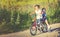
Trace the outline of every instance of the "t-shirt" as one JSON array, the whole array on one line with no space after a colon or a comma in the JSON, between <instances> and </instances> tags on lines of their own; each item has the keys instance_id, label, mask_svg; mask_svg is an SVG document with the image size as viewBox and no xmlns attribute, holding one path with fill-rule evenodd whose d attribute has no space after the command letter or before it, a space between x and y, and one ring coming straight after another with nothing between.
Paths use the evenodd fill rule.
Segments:
<instances>
[{"instance_id":1,"label":"t-shirt","mask_svg":"<svg viewBox=\"0 0 60 37\"><path fill-rule=\"evenodd\" d=\"M42 16L44 17L42 18L46 18L46 11L41 11L43 12Z\"/></svg>"},{"instance_id":2,"label":"t-shirt","mask_svg":"<svg viewBox=\"0 0 60 37\"><path fill-rule=\"evenodd\" d=\"M42 14L40 8L39 10L35 10L36 15L36 19L38 19L42 18Z\"/></svg>"}]
</instances>

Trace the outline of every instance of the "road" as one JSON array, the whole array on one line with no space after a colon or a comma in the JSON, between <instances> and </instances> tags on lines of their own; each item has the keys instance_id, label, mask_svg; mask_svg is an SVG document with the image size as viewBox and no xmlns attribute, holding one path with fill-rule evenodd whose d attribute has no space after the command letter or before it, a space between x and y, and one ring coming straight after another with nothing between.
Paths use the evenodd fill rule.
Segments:
<instances>
[{"instance_id":1,"label":"road","mask_svg":"<svg viewBox=\"0 0 60 37\"><path fill-rule=\"evenodd\" d=\"M41 35L39 32L34 36L31 35L29 29L27 30L22 31L13 33L8 34L4 34L0 35L0 37L60 37L60 23L55 23L57 24L52 24L50 25L52 30L52 32L41 33Z\"/></svg>"}]
</instances>

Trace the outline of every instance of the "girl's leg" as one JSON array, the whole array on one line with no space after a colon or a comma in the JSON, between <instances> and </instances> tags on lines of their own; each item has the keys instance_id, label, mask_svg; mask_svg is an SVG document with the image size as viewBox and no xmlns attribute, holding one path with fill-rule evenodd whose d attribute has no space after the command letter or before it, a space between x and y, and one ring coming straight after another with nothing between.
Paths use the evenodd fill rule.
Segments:
<instances>
[{"instance_id":1,"label":"girl's leg","mask_svg":"<svg viewBox=\"0 0 60 37\"><path fill-rule=\"evenodd\" d=\"M50 27L46 18L45 23L46 23L48 27L48 31Z\"/></svg>"}]
</instances>

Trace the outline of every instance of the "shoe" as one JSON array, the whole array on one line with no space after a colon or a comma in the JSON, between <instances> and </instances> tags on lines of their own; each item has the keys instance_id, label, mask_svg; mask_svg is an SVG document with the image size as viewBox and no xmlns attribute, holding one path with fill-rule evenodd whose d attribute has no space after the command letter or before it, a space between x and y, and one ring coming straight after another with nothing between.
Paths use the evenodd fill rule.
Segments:
<instances>
[{"instance_id":1,"label":"shoe","mask_svg":"<svg viewBox=\"0 0 60 37\"><path fill-rule=\"evenodd\" d=\"M50 28L51 28L48 24L48 30L47 28L48 32L50 32Z\"/></svg>"}]
</instances>

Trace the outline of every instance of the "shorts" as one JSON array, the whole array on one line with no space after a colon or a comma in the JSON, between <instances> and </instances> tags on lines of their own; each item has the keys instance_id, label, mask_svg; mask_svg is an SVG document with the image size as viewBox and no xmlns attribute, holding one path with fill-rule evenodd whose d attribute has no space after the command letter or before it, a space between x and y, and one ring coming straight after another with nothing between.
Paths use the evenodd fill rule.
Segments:
<instances>
[{"instance_id":1,"label":"shorts","mask_svg":"<svg viewBox=\"0 0 60 37\"><path fill-rule=\"evenodd\" d=\"M42 18L41 21L44 21L48 18Z\"/></svg>"},{"instance_id":2,"label":"shorts","mask_svg":"<svg viewBox=\"0 0 60 37\"><path fill-rule=\"evenodd\" d=\"M46 22L44 21L48 18L41 18L43 19L38 19L36 20L37 24L40 24L41 21Z\"/></svg>"},{"instance_id":3,"label":"shorts","mask_svg":"<svg viewBox=\"0 0 60 37\"><path fill-rule=\"evenodd\" d=\"M40 24L40 19L37 19L36 22L36 24Z\"/></svg>"}]
</instances>

